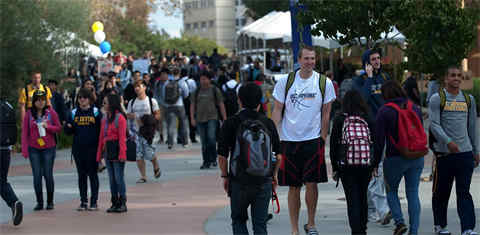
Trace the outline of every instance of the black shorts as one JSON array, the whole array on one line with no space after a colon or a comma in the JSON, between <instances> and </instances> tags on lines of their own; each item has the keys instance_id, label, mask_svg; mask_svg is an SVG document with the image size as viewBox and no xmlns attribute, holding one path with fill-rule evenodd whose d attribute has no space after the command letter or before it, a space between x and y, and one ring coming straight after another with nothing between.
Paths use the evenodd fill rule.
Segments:
<instances>
[{"instance_id":1,"label":"black shorts","mask_svg":"<svg viewBox=\"0 0 480 235\"><path fill-rule=\"evenodd\" d=\"M289 186L300 187L306 183L319 183L328 182L327 170L325 160L325 142L320 138L299 142L281 141L282 160L278 174L279 186Z\"/></svg>"}]
</instances>

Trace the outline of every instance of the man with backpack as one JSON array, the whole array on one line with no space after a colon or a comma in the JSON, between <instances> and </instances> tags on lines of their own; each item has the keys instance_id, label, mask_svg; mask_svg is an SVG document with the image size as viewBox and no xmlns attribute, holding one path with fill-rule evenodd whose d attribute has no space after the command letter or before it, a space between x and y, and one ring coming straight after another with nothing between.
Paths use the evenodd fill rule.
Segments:
<instances>
[{"instance_id":1,"label":"man with backpack","mask_svg":"<svg viewBox=\"0 0 480 235\"><path fill-rule=\"evenodd\" d=\"M248 83L240 88L239 92L240 112L226 120L220 131L218 155L221 174L224 189L230 198L231 208L231 214L233 234L243 235L248 233L246 222L248 218L248 208L250 205L252 212L252 220L254 234L267 234L267 224L268 208L272 193L278 183L277 176L281 158L279 137L274 122L258 112L262 95L260 87L253 83ZM275 152L277 159L276 166L272 162L272 157ZM227 163L230 158L230 164Z\"/></svg>"},{"instance_id":2,"label":"man with backpack","mask_svg":"<svg viewBox=\"0 0 480 235\"><path fill-rule=\"evenodd\" d=\"M166 113L165 111L167 126L167 138L168 150L173 148L174 133L177 128L176 124L178 119L179 128L180 132L176 134L179 136L180 144L184 147L188 147L187 128L187 123L183 100L183 99L187 97L189 92L187 84L183 81L180 81L180 71L178 68L174 68L173 73L175 79L166 81L163 89L164 91L164 101L166 105Z\"/></svg>"},{"instance_id":3,"label":"man with backpack","mask_svg":"<svg viewBox=\"0 0 480 235\"><path fill-rule=\"evenodd\" d=\"M478 167L480 160L476 122L477 114L476 106L474 97L466 94L460 90L460 86L462 79L462 72L458 66L449 66L446 71L445 80L445 88L440 89L438 93L433 95L430 99L429 106L429 116L431 119L431 130L436 141L433 146L437 155L437 159L436 168L434 172L432 205L434 220L434 232L437 234L450 234L447 227L447 219L448 203L454 179L455 180L457 200L457 209L461 224L461 229L462 235L478 235L478 232L474 232L476 220L475 215L475 209L470 191L470 186L472 179L474 168Z\"/></svg>"},{"instance_id":4,"label":"man with backpack","mask_svg":"<svg viewBox=\"0 0 480 235\"><path fill-rule=\"evenodd\" d=\"M2 198L11 209L12 211L12 221L14 226L18 225L22 222L23 216L23 206L22 202L18 199L15 193L10 185L7 180L11 157L12 147L16 142L17 139L16 112L10 104L4 99L0 99L0 195Z\"/></svg>"},{"instance_id":5,"label":"man with backpack","mask_svg":"<svg viewBox=\"0 0 480 235\"><path fill-rule=\"evenodd\" d=\"M282 79L276 84L273 95L275 102L272 116L279 131L282 142L282 166L279 172L279 185L289 186L288 201L292 234L299 234L299 228L298 223L301 203L300 196L301 188L305 183L306 187L305 199L308 211L308 223L303 227L308 235L318 235L315 225L315 217L318 198L318 183L328 182L324 153L325 141L327 137L330 116L331 104L336 99L334 88L331 81L313 70L316 60L314 47L304 45L299 51L299 57L300 70L290 73L288 77Z\"/></svg>"},{"instance_id":6,"label":"man with backpack","mask_svg":"<svg viewBox=\"0 0 480 235\"><path fill-rule=\"evenodd\" d=\"M226 120L226 116L225 107L223 101L223 97L220 91L216 86L212 85L211 78L212 80L212 74L207 71L203 71L200 75L200 87L195 94L191 96L190 108L191 118L190 120L193 126L196 126L201 140L203 162L199 169L207 169L211 166L216 166L217 164L216 158L217 154L216 147L217 129L219 126L219 118L222 121Z\"/></svg>"},{"instance_id":7,"label":"man with backpack","mask_svg":"<svg viewBox=\"0 0 480 235\"><path fill-rule=\"evenodd\" d=\"M362 56L362 62L365 73L353 78L353 88L360 92L367 103L369 107L369 111L372 117L376 117L379 108L385 103L381 93L381 88L384 83L390 79L388 75L382 70L381 57L381 49L372 49L364 52ZM378 175L375 175L370 182L368 191L369 209L369 219L375 221L379 222L383 225L389 224L392 218L385 193L385 185L383 175L383 161L381 161L379 166Z\"/></svg>"},{"instance_id":8,"label":"man with backpack","mask_svg":"<svg viewBox=\"0 0 480 235\"><path fill-rule=\"evenodd\" d=\"M24 120L26 109L28 109L32 107L32 101L33 93L37 90L41 90L45 92L46 92L46 101L47 106L51 106L50 98L51 99L52 98L52 94L49 88L41 83L41 79L42 79L40 71L37 70L32 72L32 78L31 83L25 86L25 88L20 90L20 92L18 102L20 109L20 120ZM22 124L23 126L23 121Z\"/></svg>"},{"instance_id":9,"label":"man with backpack","mask_svg":"<svg viewBox=\"0 0 480 235\"><path fill-rule=\"evenodd\" d=\"M167 105L165 102L164 97L164 88L169 78L170 72L171 71L167 68L163 68L159 73L158 79L155 83L154 88L153 94L154 92L154 97L157 102L159 106L160 112L160 120L159 120L157 125L157 129L160 134L160 138L159 143L163 143L164 140L163 129L166 125L165 120Z\"/></svg>"},{"instance_id":10,"label":"man with backpack","mask_svg":"<svg viewBox=\"0 0 480 235\"><path fill-rule=\"evenodd\" d=\"M144 117L142 116L151 115L155 120L160 120L160 114L159 107L156 100L146 95L146 89L147 89L145 81L140 80L135 82L134 86L137 97L131 100L128 104L127 110L128 128L130 135L135 135L137 156L137 164L141 177L136 183L144 183L147 181L146 176L146 169L145 160L150 160L153 165L155 179L161 177L161 172L158 161L155 155L155 149L153 146L151 141L143 141L150 138L152 139L151 134L148 136L144 136L141 130L142 128L152 128L150 132L154 135L156 127L154 121L153 126L145 127L148 123L143 123Z\"/></svg>"},{"instance_id":11,"label":"man with backpack","mask_svg":"<svg viewBox=\"0 0 480 235\"><path fill-rule=\"evenodd\" d=\"M231 78L222 86L222 89L223 93L225 100L224 100L227 116L227 118L232 116L236 114L238 112L239 106L237 101L238 99L237 92L238 94L240 84L236 83L238 82Z\"/></svg>"}]
</instances>

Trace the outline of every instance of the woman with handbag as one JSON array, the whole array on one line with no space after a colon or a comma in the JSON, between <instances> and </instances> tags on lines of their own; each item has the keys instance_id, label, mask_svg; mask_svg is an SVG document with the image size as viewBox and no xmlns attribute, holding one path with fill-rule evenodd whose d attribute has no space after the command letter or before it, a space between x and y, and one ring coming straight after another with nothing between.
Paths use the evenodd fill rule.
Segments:
<instances>
[{"instance_id":1,"label":"woman with handbag","mask_svg":"<svg viewBox=\"0 0 480 235\"><path fill-rule=\"evenodd\" d=\"M99 139L99 143L97 153L97 163L103 158L105 159L109 176L112 206L107 211L107 213L122 213L127 211L126 202L126 189L124 177L124 173L126 157L126 132L127 128L126 115L121 106L121 97L115 94L110 94L103 99L103 108L106 114L102 121Z\"/></svg>"},{"instance_id":2,"label":"woman with handbag","mask_svg":"<svg viewBox=\"0 0 480 235\"><path fill-rule=\"evenodd\" d=\"M372 176L372 172L378 166L380 159L373 159L374 125L373 120L368 113L368 106L359 92L355 90L350 90L345 95L342 101L342 110L334 118L330 141L330 154L334 180L337 181L341 180L344 189L347 205L348 217L352 235L367 234L368 210L367 192L369 183Z\"/></svg>"},{"instance_id":3,"label":"woman with handbag","mask_svg":"<svg viewBox=\"0 0 480 235\"><path fill-rule=\"evenodd\" d=\"M42 186L42 179L45 178L47 193L47 205L46 209L50 210L54 209L54 205L53 201L54 195L54 187L53 168L56 152L56 145L55 134L61 132L61 127L57 113L51 107L46 104L46 91L38 90L34 92L32 99L32 106L26 114L23 121L22 138L22 155L30 160L33 176L33 182L36 196L37 204L34 208L35 212L44 209Z\"/></svg>"}]
</instances>

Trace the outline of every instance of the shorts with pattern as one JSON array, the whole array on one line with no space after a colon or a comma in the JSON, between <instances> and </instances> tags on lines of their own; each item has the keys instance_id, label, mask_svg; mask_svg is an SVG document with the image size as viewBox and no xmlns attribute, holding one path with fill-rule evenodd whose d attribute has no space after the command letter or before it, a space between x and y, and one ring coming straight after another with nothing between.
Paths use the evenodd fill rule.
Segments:
<instances>
[{"instance_id":1,"label":"shorts with pattern","mask_svg":"<svg viewBox=\"0 0 480 235\"><path fill-rule=\"evenodd\" d=\"M279 185L284 186L289 186L300 187L306 183L320 183L328 181L327 171L324 152L325 152L325 142L320 138L311 140L298 142L284 141L281 142L282 159L278 176Z\"/></svg>"},{"instance_id":2,"label":"shorts with pattern","mask_svg":"<svg viewBox=\"0 0 480 235\"><path fill-rule=\"evenodd\" d=\"M153 160L153 159L155 156L155 148L154 146L149 144L146 139L141 136L137 136L136 141L136 150L137 160L143 159L146 160Z\"/></svg>"}]
</instances>

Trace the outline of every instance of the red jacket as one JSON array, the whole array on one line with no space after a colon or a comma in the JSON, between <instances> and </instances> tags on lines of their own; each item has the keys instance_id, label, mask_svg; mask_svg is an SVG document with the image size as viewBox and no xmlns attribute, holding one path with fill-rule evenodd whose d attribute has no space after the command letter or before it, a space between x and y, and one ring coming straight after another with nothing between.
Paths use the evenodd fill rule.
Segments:
<instances>
[{"instance_id":1,"label":"red jacket","mask_svg":"<svg viewBox=\"0 0 480 235\"><path fill-rule=\"evenodd\" d=\"M101 160L103 149L107 141L114 140L119 140L119 159L126 160L126 134L127 122L125 118L122 114L117 112L116 115L118 115L118 128L114 120L112 123L108 123L108 127L107 132L105 137L105 127L107 119L106 117L102 119L100 132L99 139L99 143L97 151L97 163Z\"/></svg>"},{"instance_id":2,"label":"red jacket","mask_svg":"<svg viewBox=\"0 0 480 235\"><path fill-rule=\"evenodd\" d=\"M22 155L26 158L30 157L29 156L28 148L31 147L38 149L44 149L51 148L56 146L55 134L61 131L62 127L59 121L59 117L52 107L46 108L45 114L42 118L47 121L46 136L40 137L37 124L32 115L30 109L26 113L25 117L23 121L22 138ZM44 144L41 146L38 141L42 141Z\"/></svg>"}]
</instances>

